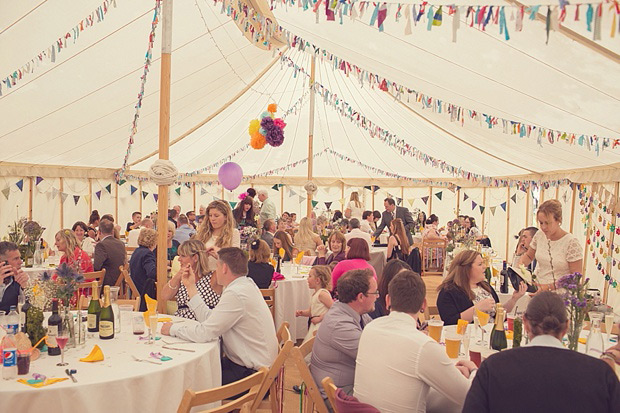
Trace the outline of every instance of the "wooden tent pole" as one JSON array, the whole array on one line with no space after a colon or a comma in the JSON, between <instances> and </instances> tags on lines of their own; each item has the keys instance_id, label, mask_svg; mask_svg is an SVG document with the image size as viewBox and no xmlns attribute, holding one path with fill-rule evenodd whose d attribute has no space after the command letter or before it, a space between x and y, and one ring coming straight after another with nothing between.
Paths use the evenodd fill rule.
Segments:
<instances>
[{"instance_id":1,"label":"wooden tent pole","mask_svg":"<svg viewBox=\"0 0 620 413\"><path fill-rule=\"evenodd\" d=\"M345 185L344 181L342 181L341 186L341 212L343 213L343 217L344 215L345 198L344 200L345 193Z\"/></svg>"},{"instance_id":2,"label":"wooden tent pole","mask_svg":"<svg viewBox=\"0 0 620 413\"><path fill-rule=\"evenodd\" d=\"M432 213L432 209L433 195L433 188L431 185L429 188L429 211L428 215L429 217Z\"/></svg>"},{"instance_id":3,"label":"wooden tent pole","mask_svg":"<svg viewBox=\"0 0 620 413\"><path fill-rule=\"evenodd\" d=\"M510 201L510 187L507 187L506 208L506 212L507 216L506 221L506 231L507 237L506 235L505 252L505 257L507 261L509 256L508 254L509 252L510 228L510 206L511 208Z\"/></svg>"},{"instance_id":4,"label":"wooden tent pole","mask_svg":"<svg viewBox=\"0 0 620 413\"><path fill-rule=\"evenodd\" d=\"M609 241L609 245L608 254L609 258L607 262L607 274L611 275L612 270L613 266L613 259L615 240L615 231L610 231ZM604 287L603 302L607 304L608 300L609 282L605 281ZM615 200L618 196L620 192L620 181L615 183L613 198L611 198ZM612 218L611 227L614 228L617 224L617 218L618 214L612 212L611 210Z\"/></svg>"},{"instance_id":5,"label":"wooden tent pole","mask_svg":"<svg viewBox=\"0 0 620 413\"><path fill-rule=\"evenodd\" d=\"M558 200L559 200L559 186L556 186L555 199Z\"/></svg>"},{"instance_id":6,"label":"wooden tent pole","mask_svg":"<svg viewBox=\"0 0 620 413\"><path fill-rule=\"evenodd\" d=\"M371 184L371 193L372 207L373 213L375 209L375 190L374 192L373 187Z\"/></svg>"},{"instance_id":7,"label":"wooden tent pole","mask_svg":"<svg viewBox=\"0 0 620 413\"><path fill-rule=\"evenodd\" d=\"M482 234L485 234L485 227L486 207L486 187L484 187L483 190L483 206L484 208L482 212L482 229L481 227Z\"/></svg>"},{"instance_id":8,"label":"wooden tent pole","mask_svg":"<svg viewBox=\"0 0 620 413\"><path fill-rule=\"evenodd\" d=\"M92 182L92 178L88 178L89 192L89 201L88 199L89 207L89 215L92 211L93 209L93 205Z\"/></svg>"},{"instance_id":9,"label":"wooden tent pole","mask_svg":"<svg viewBox=\"0 0 620 413\"><path fill-rule=\"evenodd\" d=\"M282 188L284 187L279 187L278 191L280 192L280 214L281 216L284 212L284 191Z\"/></svg>"},{"instance_id":10,"label":"wooden tent pole","mask_svg":"<svg viewBox=\"0 0 620 413\"><path fill-rule=\"evenodd\" d=\"M576 193L577 191L575 182L571 184L572 191L571 210L570 217L569 232L573 234L574 224L574 213L575 209Z\"/></svg>"},{"instance_id":11,"label":"wooden tent pole","mask_svg":"<svg viewBox=\"0 0 620 413\"><path fill-rule=\"evenodd\" d=\"M159 159L168 160L169 156L170 114L170 89L171 67L172 35L172 22L173 0L163 0L162 5L162 12L161 16L162 26L162 44L160 90L159 133ZM168 185L158 185L158 209L157 226L158 230L157 255L157 284L158 310L161 314L166 313L166 302L161 298L164 285L167 281L167 234L168 204L169 190Z\"/></svg>"},{"instance_id":12,"label":"wooden tent pole","mask_svg":"<svg viewBox=\"0 0 620 413\"><path fill-rule=\"evenodd\" d=\"M526 203L525 225L526 228L530 226L530 214L531 194L531 189L528 188L527 192Z\"/></svg>"},{"instance_id":13,"label":"wooden tent pole","mask_svg":"<svg viewBox=\"0 0 620 413\"><path fill-rule=\"evenodd\" d=\"M116 184L115 187L115 212L114 217L116 221L116 223L120 225L120 220L118 215L118 211L119 191L119 186L121 185Z\"/></svg>"},{"instance_id":14,"label":"wooden tent pole","mask_svg":"<svg viewBox=\"0 0 620 413\"><path fill-rule=\"evenodd\" d=\"M64 182L62 177L58 179L60 179L60 191L59 195L60 199L60 228L63 229L64 227L64 204L63 200L62 195L64 191Z\"/></svg>"},{"instance_id":15,"label":"wooden tent pole","mask_svg":"<svg viewBox=\"0 0 620 413\"><path fill-rule=\"evenodd\" d=\"M33 178L29 176L29 201L28 216L29 220L32 220L33 208Z\"/></svg>"},{"instance_id":16,"label":"wooden tent pole","mask_svg":"<svg viewBox=\"0 0 620 413\"><path fill-rule=\"evenodd\" d=\"M143 214L143 210L142 212L143 206L142 188L142 181L139 181L139 190L138 188L139 194L139 210L141 214Z\"/></svg>"},{"instance_id":17,"label":"wooden tent pole","mask_svg":"<svg viewBox=\"0 0 620 413\"><path fill-rule=\"evenodd\" d=\"M192 186L193 202L193 206L192 210L193 210L195 214L196 210L196 182L192 182Z\"/></svg>"},{"instance_id":18,"label":"wooden tent pole","mask_svg":"<svg viewBox=\"0 0 620 413\"><path fill-rule=\"evenodd\" d=\"M460 189L461 188L457 189L457 194L456 192L457 197L456 202L456 217L457 219L460 214Z\"/></svg>"},{"instance_id":19,"label":"wooden tent pole","mask_svg":"<svg viewBox=\"0 0 620 413\"><path fill-rule=\"evenodd\" d=\"M315 98L316 94L312 92L314 86L315 78L316 54L313 54L311 62L311 71L309 85L311 91L310 94L310 105L309 110L310 114L309 123L308 152L308 164L307 177L308 181L311 181L313 177L313 138L314 130L315 108ZM312 204L313 194L307 192L307 211L306 216L310 219L312 211Z\"/></svg>"}]
</instances>

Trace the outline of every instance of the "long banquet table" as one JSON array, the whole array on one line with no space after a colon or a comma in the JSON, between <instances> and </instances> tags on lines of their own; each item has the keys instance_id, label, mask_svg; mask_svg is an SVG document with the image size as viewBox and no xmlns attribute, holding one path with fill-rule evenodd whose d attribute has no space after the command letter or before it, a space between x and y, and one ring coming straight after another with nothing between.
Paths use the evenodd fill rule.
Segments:
<instances>
[{"instance_id":1,"label":"long banquet table","mask_svg":"<svg viewBox=\"0 0 620 413\"><path fill-rule=\"evenodd\" d=\"M100 340L98 336L87 338L86 345L66 350L65 361L70 364L64 368L55 365L61 361L59 356L51 357L43 353L38 360L31 362L29 374L17 378L32 379L32 373L42 374L49 378L66 378L65 369L76 369L77 384L70 379L40 388L34 388L14 380L2 381L0 388L0 412L12 413L19 412L58 412L62 411L104 413L115 412L173 412L177 410L185 389L202 390L221 386L221 374L219 342L172 344L170 346L196 351L192 352L163 349L163 340L172 343L179 343L180 339L166 336L152 344L147 344L131 333L131 324L122 323L123 331L111 340ZM95 344L101 348L105 357L104 361L92 363L78 361L79 358L86 357ZM160 365L135 361L131 356L158 361L148 356L152 352L159 352L173 359ZM174 321L188 322L181 318L172 317Z\"/></svg>"}]
</instances>

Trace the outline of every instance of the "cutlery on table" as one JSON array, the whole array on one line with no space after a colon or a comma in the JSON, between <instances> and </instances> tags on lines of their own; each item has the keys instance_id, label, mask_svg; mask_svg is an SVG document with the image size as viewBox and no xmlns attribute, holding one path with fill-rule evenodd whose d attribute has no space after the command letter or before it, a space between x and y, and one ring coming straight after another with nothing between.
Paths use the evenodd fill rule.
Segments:
<instances>
[{"instance_id":1,"label":"cutlery on table","mask_svg":"<svg viewBox=\"0 0 620 413\"><path fill-rule=\"evenodd\" d=\"M162 346L162 348L167 349L180 351L191 352L195 352L195 350L189 349L178 348L174 347L166 346Z\"/></svg>"},{"instance_id":2,"label":"cutlery on table","mask_svg":"<svg viewBox=\"0 0 620 413\"><path fill-rule=\"evenodd\" d=\"M133 355L132 354L133 359L138 362L146 362L154 364L160 365L163 363L159 362L146 359L140 359L137 357Z\"/></svg>"},{"instance_id":3,"label":"cutlery on table","mask_svg":"<svg viewBox=\"0 0 620 413\"><path fill-rule=\"evenodd\" d=\"M74 370L65 369L65 373L71 378L74 383L77 383L77 379L74 376L75 373L77 373L77 371L73 369Z\"/></svg>"}]
</instances>

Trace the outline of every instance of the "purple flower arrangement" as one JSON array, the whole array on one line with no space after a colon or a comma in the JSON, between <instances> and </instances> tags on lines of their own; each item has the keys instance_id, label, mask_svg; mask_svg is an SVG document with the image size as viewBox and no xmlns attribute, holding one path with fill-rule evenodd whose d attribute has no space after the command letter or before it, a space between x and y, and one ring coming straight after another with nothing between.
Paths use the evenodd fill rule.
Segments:
<instances>
[{"instance_id":1,"label":"purple flower arrangement","mask_svg":"<svg viewBox=\"0 0 620 413\"><path fill-rule=\"evenodd\" d=\"M568 312L569 318L569 328L567 333L569 344L569 349L577 351L578 341L585 317L592 305L592 299L587 293L589 278L585 278L581 273L575 273L566 275L560 278L556 283L559 292L562 296Z\"/></svg>"}]
</instances>

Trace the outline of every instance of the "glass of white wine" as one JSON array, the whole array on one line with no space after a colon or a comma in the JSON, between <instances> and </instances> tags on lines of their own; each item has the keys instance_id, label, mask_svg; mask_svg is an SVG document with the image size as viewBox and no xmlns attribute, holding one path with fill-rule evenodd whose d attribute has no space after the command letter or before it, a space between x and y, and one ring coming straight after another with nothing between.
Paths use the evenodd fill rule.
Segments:
<instances>
[{"instance_id":1,"label":"glass of white wine","mask_svg":"<svg viewBox=\"0 0 620 413\"><path fill-rule=\"evenodd\" d=\"M614 320L614 315L613 310L610 314L606 314L605 317L605 325L607 336L607 341L611 341L611 333L613 328Z\"/></svg>"},{"instance_id":2,"label":"glass of white wine","mask_svg":"<svg viewBox=\"0 0 620 413\"><path fill-rule=\"evenodd\" d=\"M156 312L155 314L151 314L149 317L149 327L151 336L149 341L151 344L156 340L156 336L158 324L158 315Z\"/></svg>"}]
</instances>

